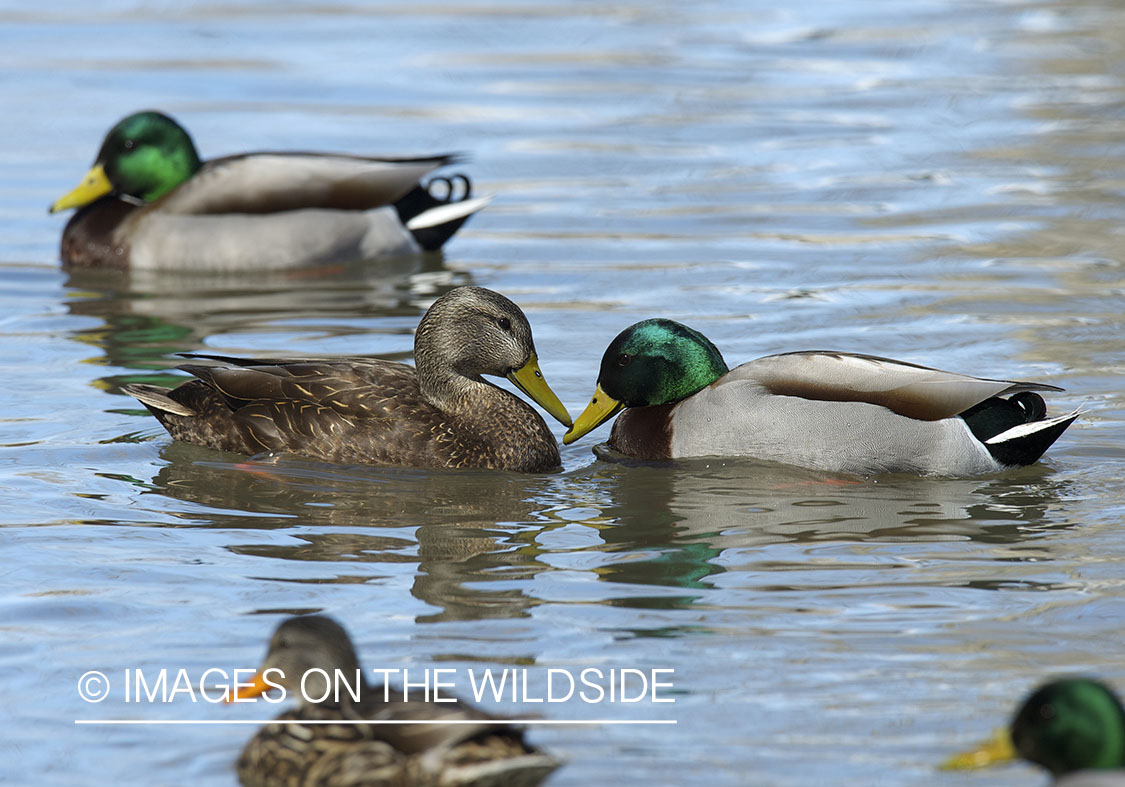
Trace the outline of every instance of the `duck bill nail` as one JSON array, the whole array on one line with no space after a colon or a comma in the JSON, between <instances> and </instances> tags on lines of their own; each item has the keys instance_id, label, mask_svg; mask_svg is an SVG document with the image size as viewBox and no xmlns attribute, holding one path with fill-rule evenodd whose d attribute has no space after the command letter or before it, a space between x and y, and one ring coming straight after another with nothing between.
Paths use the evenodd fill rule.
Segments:
<instances>
[{"instance_id":1,"label":"duck bill nail","mask_svg":"<svg viewBox=\"0 0 1125 787\"><path fill-rule=\"evenodd\" d=\"M1018 755L1014 748L1009 732L1005 730L998 730L989 741L971 750L955 755L943 764L942 770L961 770L981 768L988 766L1010 762L1017 759Z\"/></svg>"},{"instance_id":2,"label":"duck bill nail","mask_svg":"<svg viewBox=\"0 0 1125 787\"><path fill-rule=\"evenodd\" d=\"M77 187L59 199L50 207L49 212L54 213L71 208L82 207L111 192L113 188L102 165L97 163L86 175Z\"/></svg>"},{"instance_id":3,"label":"duck bill nail","mask_svg":"<svg viewBox=\"0 0 1125 787\"><path fill-rule=\"evenodd\" d=\"M544 379L538 364L537 356L533 353L528 361L523 367L508 374L507 377L522 391L536 402L553 417L565 426L570 427L572 423L572 419L564 406Z\"/></svg>"},{"instance_id":4,"label":"duck bill nail","mask_svg":"<svg viewBox=\"0 0 1125 787\"><path fill-rule=\"evenodd\" d=\"M272 688L271 684L267 683L264 677L264 673L260 670L253 677L249 685L242 684L237 692L229 693L225 702L231 703L237 700L247 699L257 697Z\"/></svg>"},{"instance_id":5,"label":"duck bill nail","mask_svg":"<svg viewBox=\"0 0 1125 787\"><path fill-rule=\"evenodd\" d=\"M624 407L622 403L606 395L598 384L594 395L585 409L574 422L574 424L564 436L563 440L564 444L569 444L577 440L619 412Z\"/></svg>"}]
</instances>

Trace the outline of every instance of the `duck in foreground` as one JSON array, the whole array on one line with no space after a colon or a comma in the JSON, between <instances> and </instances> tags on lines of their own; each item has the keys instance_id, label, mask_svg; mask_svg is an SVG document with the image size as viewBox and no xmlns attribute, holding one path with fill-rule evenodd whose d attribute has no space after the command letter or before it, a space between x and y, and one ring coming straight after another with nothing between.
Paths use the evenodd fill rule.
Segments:
<instances>
[{"instance_id":1,"label":"duck in foreground","mask_svg":"<svg viewBox=\"0 0 1125 787\"><path fill-rule=\"evenodd\" d=\"M324 676L338 674L354 686L361 672L353 646L345 630L329 617L310 615L289 618L280 624L272 637L265 661L249 686L238 691L234 700L248 700L278 685L297 697L299 705L262 729L244 748L236 768L245 787L427 787L534 787L559 766L557 761L526 743L520 730L463 702L386 701L399 691L369 686L360 678L357 699L341 684L338 699ZM349 723L360 721L411 721L403 725ZM309 700L323 696L328 697L320 703Z\"/></svg>"},{"instance_id":2,"label":"duck in foreground","mask_svg":"<svg viewBox=\"0 0 1125 787\"><path fill-rule=\"evenodd\" d=\"M482 379L485 374L506 377L567 427L572 420L541 374L528 320L518 306L499 294L480 287L460 287L440 297L424 315L415 334L415 366L367 358L263 360L206 355L186 356L218 362L214 365L192 363L177 367L196 376L173 390L142 384L125 385L123 390L143 403L175 439L236 453L290 452L332 462L438 468L484 468L525 472L550 471L560 466L558 446L542 417L521 399Z\"/></svg>"},{"instance_id":3,"label":"duck in foreground","mask_svg":"<svg viewBox=\"0 0 1125 787\"><path fill-rule=\"evenodd\" d=\"M1109 687L1098 681L1084 678L1069 678L1050 682L1039 688L1025 701L1012 720L1008 729L999 731L992 740L973 750L956 755L943 765L946 770L979 768L1021 758L1039 765L1052 773L1055 787L1125 787L1125 709Z\"/></svg>"},{"instance_id":4,"label":"duck in foreground","mask_svg":"<svg viewBox=\"0 0 1125 787\"><path fill-rule=\"evenodd\" d=\"M1051 385L975 378L873 356L831 352L798 352L769 356L729 369L715 346L699 332L668 319L648 319L629 327L613 340L603 357L595 395L563 439L569 444L624 409L613 427L608 446L622 454L644 460L705 456L743 456L792 464L825 471L865 475L896 472L946 476L971 476L1035 462L1080 413L1047 418L1044 402L1035 391L1061 391Z\"/></svg>"},{"instance_id":5,"label":"duck in foreground","mask_svg":"<svg viewBox=\"0 0 1125 787\"><path fill-rule=\"evenodd\" d=\"M336 263L436 250L474 213L485 205L488 199L472 199L467 177L437 178L448 190L419 185L421 177L457 159L453 154L414 158L380 158L305 152L257 152L201 161L190 136L176 121L158 111L143 111L124 118L108 132L93 166L77 187L50 206L51 213L81 207L65 226L60 251L64 264L118 268L225 271L291 268L322 263Z\"/></svg>"}]
</instances>

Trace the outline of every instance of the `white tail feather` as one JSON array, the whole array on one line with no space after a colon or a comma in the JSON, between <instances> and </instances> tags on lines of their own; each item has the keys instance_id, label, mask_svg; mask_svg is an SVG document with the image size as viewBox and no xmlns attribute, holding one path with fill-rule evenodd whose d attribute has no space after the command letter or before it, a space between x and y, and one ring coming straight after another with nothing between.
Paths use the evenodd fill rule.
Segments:
<instances>
[{"instance_id":1,"label":"white tail feather","mask_svg":"<svg viewBox=\"0 0 1125 787\"><path fill-rule=\"evenodd\" d=\"M408 221L405 227L412 231L439 226L468 216L480 210L491 201L492 195L483 197L459 201L440 205L422 212Z\"/></svg>"},{"instance_id":2,"label":"white tail feather","mask_svg":"<svg viewBox=\"0 0 1125 787\"><path fill-rule=\"evenodd\" d=\"M1070 413L1052 418L1017 425L985 441L985 445L993 445L1016 439L1022 438L1040 431L1051 428L1063 422L1076 418L1082 412L1080 408Z\"/></svg>"}]
</instances>

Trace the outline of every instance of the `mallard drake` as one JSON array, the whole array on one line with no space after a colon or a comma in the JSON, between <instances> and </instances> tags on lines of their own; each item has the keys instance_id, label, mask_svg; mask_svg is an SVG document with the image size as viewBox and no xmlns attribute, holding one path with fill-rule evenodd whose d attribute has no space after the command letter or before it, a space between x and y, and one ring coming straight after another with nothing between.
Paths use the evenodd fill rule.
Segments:
<instances>
[{"instance_id":1,"label":"mallard drake","mask_svg":"<svg viewBox=\"0 0 1125 787\"><path fill-rule=\"evenodd\" d=\"M217 271L290 268L321 263L345 262L438 249L488 199L470 199L471 186L464 176L434 179L449 188L444 194L418 183L424 175L457 159L453 154L416 158L381 158L319 153L287 152L245 153L202 162L190 136L174 119L153 110L124 117L106 136L93 167L77 187L52 205L50 212L82 207L65 226L60 251L63 262L71 265L147 269L183 269Z\"/></svg>"},{"instance_id":2,"label":"mallard drake","mask_svg":"<svg viewBox=\"0 0 1125 787\"><path fill-rule=\"evenodd\" d=\"M1055 787L1125 787L1125 708L1109 687L1098 681L1085 678L1071 678L1048 682L1028 697L1012 719L1008 729L999 731L992 740L974 749L957 755L945 763L944 769L966 769L1013 761L1020 758L1039 765L1052 773Z\"/></svg>"},{"instance_id":3,"label":"mallard drake","mask_svg":"<svg viewBox=\"0 0 1125 787\"><path fill-rule=\"evenodd\" d=\"M246 701L278 685L297 698L298 707L277 717L277 721L264 727L244 748L236 768L245 787L364 787L390 786L529 787L541 783L560 763L526 743L520 730L463 702L387 701L400 692L364 682L353 645L345 630L333 619L318 615L291 617L279 625L271 640L264 663L250 683L239 690L233 699ZM358 700L341 684L337 698L326 676L339 675L358 688ZM397 721L415 722L403 725L348 723L359 721Z\"/></svg>"},{"instance_id":4,"label":"mallard drake","mask_svg":"<svg viewBox=\"0 0 1125 787\"><path fill-rule=\"evenodd\" d=\"M289 452L333 462L444 468L485 468L527 472L554 470L560 463L557 443L540 415L519 398L482 379L485 374L506 377L567 427L570 416L541 375L529 325L520 307L498 293L480 287L460 287L438 298L423 317L415 334L414 366L365 357L269 360L195 354L186 357L216 361L215 365L190 363L177 367L196 376L173 390L142 384L125 385L122 390L141 401L176 439L236 453Z\"/></svg>"},{"instance_id":5,"label":"mallard drake","mask_svg":"<svg viewBox=\"0 0 1125 787\"><path fill-rule=\"evenodd\" d=\"M1047 418L1043 399L1033 391L1057 391L1062 389L1042 384L975 378L879 357L835 352L798 352L769 356L729 369L715 346L699 332L668 319L647 319L628 328L615 338L604 354L594 397L563 438L568 445L627 407L614 424L608 446L629 457L648 460L701 456L743 456L788 463L825 471L865 475L892 472L950 476L976 475L1035 462L1080 413Z\"/></svg>"}]
</instances>

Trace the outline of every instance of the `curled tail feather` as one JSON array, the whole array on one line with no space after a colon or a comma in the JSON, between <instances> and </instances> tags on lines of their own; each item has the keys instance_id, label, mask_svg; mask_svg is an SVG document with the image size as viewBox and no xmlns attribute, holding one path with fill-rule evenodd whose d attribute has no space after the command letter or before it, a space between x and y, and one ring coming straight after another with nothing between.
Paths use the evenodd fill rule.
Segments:
<instances>
[{"instance_id":1,"label":"curled tail feather","mask_svg":"<svg viewBox=\"0 0 1125 787\"><path fill-rule=\"evenodd\" d=\"M471 180L462 173L449 176L438 176L418 186L395 203L400 220L412 234L416 242L426 251L436 251L475 213L481 209L490 201L491 197L473 198Z\"/></svg>"}]
</instances>

